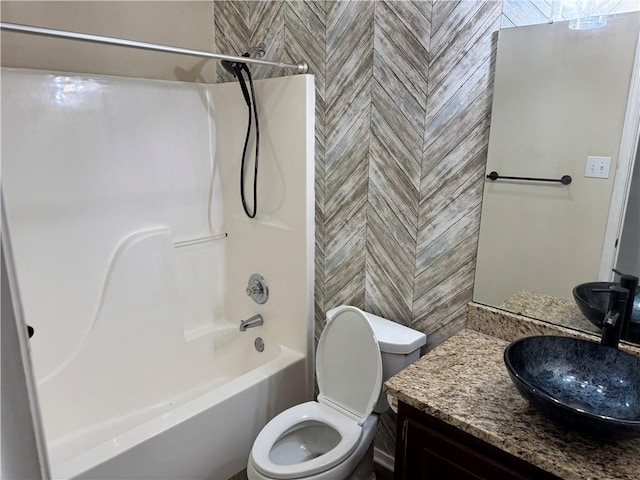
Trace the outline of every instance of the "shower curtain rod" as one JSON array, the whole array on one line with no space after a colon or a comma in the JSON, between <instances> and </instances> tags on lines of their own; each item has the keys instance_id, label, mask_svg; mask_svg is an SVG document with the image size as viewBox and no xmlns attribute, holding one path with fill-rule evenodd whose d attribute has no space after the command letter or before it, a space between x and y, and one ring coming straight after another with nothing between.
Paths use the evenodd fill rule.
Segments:
<instances>
[{"instance_id":1,"label":"shower curtain rod","mask_svg":"<svg viewBox=\"0 0 640 480\"><path fill-rule=\"evenodd\" d=\"M273 66L281 68L293 69L298 73L302 74L308 72L308 66L306 62L299 62L295 64L290 64L279 62L239 56L228 55L167 45L157 44L104 36L46 28L27 25L4 22L0 22L0 29L11 32L15 32L45 36L63 38L95 43L120 46L132 48L200 57L209 58L222 61L239 62L250 64L255 64Z\"/></svg>"}]
</instances>

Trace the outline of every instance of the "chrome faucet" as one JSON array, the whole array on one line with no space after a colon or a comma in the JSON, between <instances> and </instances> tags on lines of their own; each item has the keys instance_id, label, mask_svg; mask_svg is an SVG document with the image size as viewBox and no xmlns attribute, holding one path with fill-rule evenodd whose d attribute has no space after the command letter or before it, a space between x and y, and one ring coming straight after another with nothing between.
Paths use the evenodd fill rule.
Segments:
<instances>
[{"instance_id":1,"label":"chrome faucet","mask_svg":"<svg viewBox=\"0 0 640 480\"><path fill-rule=\"evenodd\" d=\"M262 315L258 314L255 315L246 320L241 320L239 330L242 332L246 331L249 328L257 327L258 326L263 325L264 321Z\"/></svg>"}]
</instances>

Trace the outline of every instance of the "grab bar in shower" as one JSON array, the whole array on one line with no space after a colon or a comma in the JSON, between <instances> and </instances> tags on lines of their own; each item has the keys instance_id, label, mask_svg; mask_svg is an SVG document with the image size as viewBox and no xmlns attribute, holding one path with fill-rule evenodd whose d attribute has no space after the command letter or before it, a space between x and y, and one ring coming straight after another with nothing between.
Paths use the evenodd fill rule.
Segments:
<instances>
[{"instance_id":1,"label":"grab bar in shower","mask_svg":"<svg viewBox=\"0 0 640 480\"><path fill-rule=\"evenodd\" d=\"M567 185L571 184L572 180L571 176L565 175L559 179L554 179L542 178L530 177L508 176L499 175L497 171L492 171L485 177L494 181L498 179L522 180L525 181L550 182L560 183L563 185Z\"/></svg>"},{"instance_id":2,"label":"grab bar in shower","mask_svg":"<svg viewBox=\"0 0 640 480\"><path fill-rule=\"evenodd\" d=\"M193 239L186 240L175 242L173 243L174 248L179 248L199 244L221 239L225 238L229 235L226 233L222 233L216 235L206 236Z\"/></svg>"}]
</instances>

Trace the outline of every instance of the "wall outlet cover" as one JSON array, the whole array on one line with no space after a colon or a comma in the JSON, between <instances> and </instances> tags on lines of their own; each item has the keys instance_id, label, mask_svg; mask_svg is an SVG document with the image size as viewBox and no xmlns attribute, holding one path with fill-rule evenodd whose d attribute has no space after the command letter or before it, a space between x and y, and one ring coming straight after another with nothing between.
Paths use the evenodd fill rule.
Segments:
<instances>
[{"instance_id":1,"label":"wall outlet cover","mask_svg":"<svg viewBox=\"0 0 640 480\"><path fill-rule=\"evenodd\" d=\"M586 162L585 177L600 178L609 178L609 175L611 163L611 157L592 156L588 156Z\"/></svg>"}]
</instances>

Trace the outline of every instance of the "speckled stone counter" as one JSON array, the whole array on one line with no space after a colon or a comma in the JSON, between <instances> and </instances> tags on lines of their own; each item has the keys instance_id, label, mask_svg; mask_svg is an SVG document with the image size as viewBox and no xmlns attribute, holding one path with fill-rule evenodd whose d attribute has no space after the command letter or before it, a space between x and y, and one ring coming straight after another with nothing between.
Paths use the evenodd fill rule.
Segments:
<instances>
[{"instance_id":1,"label":"speckled stone counter","mask_svg":"<svg viewBox=\"0 0 640 480\"><path fill-rule=\"evenodd\" d=\"M499 308L530 317L547 321L570 328L576 328L590 332L599 332L600 329L587 320L581 312L576 304L574 300L568 300L528 291L518 291L507 299Z\"/></svg>"},{"instance_id":2,"label":"speckled stone counter","mask_svg":"<svg viewBox=\"0 0 640 480\"><path fill-rule=\"evenodd\" d=\"M503 352L509 342L466 328L384 383L386 390L400 400L511 454L558 476L567 479L640 479L640 439L609 442L587 439L576 433L564 432L536 412L519 394L510 379L503 362Z\"/></svg>"},{"instance_id":3,"label":"speckled stone counter","mask_svg":"<svg viewBox=\"0 0 640 480\"><path fill-rule=\"evenodd\" d=\"M467 305L466 320L465 324L467 328L510 342L526 336L537 335L566 335L584 339L598 341L599 335L582 330L578 330L517 314L497 308L471 302ZM620 348L630 353L640 356L640 346L623 341L620 344Z\"/></svg>"}]
</instances>

